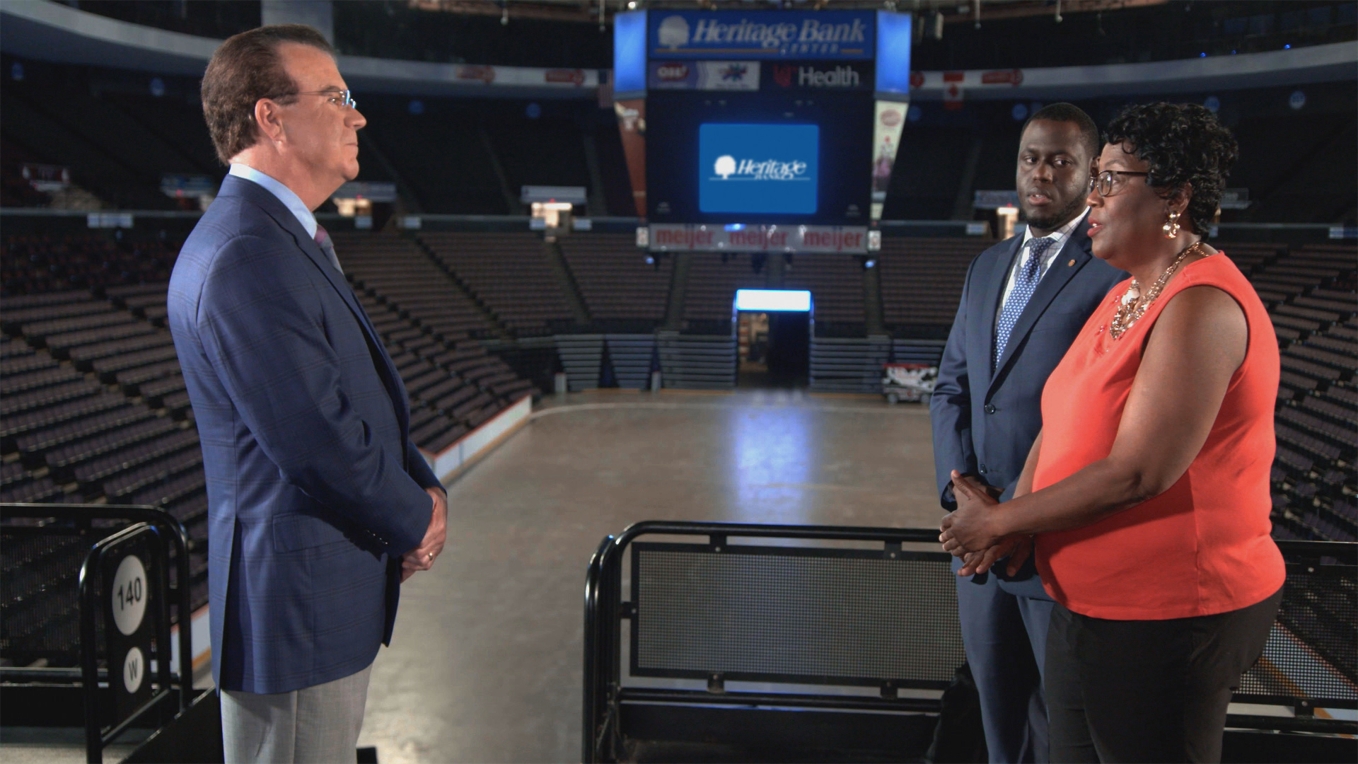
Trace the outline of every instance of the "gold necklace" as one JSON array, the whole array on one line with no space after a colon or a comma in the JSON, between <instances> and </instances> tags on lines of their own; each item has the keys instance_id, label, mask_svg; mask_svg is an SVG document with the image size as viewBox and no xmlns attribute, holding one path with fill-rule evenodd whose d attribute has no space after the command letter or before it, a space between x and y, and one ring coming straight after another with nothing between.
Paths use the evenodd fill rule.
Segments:
<instances>
[{"instance_id":1,"label":"gold necklace","mask_svg":"<svg viewBox=\"0 0 1358 764\"><path fill-rule=\"evenodd\" d=\"M1161 293L1165 285L1190 253L1205 248L1204 242L1200 240L1181 251L1171 264L1143 296L1139 283L1134 277L1122 298L1109 325L1109 333L1114 340L1119 339L1146 311Z\"/></svg>"}]
</instances>

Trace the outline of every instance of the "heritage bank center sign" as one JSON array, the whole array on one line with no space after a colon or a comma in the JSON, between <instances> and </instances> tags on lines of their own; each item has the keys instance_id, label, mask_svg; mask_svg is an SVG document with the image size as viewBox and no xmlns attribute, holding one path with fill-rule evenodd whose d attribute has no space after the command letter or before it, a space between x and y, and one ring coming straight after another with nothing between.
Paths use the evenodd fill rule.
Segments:
<instances>
[{"instance_id":1,"label":"heritage bank center sign","mask_svg":"<svg viewBox=\"0 0 1358 764\"><path fill-rule=\"evenodd\" d=\"M873 11L824 11L808 13L722 11L718 12L653 12L649 14L650 57L654 59L715 58L740 59L799 58L830 59L870 59L874 57L875 27Z\"/></svg>"}]
</instances>

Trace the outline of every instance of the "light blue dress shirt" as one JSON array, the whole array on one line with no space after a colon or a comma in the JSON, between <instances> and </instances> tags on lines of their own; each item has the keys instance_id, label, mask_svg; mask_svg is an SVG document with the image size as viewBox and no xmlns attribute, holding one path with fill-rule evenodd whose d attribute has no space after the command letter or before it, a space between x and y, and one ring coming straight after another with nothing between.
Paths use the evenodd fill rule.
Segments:
<instances>
[{"instance_id":1,"label":"light blue dress shirt","mask_svg":"<svg viewBox=\"0 0 1358 764\"><path fill-rule=\"evenodd\" d=\"M311 237L315 238L318 225L313 214L296 194L285 185L272 177L244 164L231 163L229 174L260 185L271 193L291 211Z\"/></svg>"}]
</instances>

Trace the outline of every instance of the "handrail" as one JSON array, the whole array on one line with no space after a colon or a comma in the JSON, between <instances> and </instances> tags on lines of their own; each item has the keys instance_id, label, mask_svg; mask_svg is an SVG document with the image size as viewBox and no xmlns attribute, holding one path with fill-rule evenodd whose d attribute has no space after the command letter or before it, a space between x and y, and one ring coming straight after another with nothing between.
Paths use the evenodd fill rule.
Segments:
<instances>
[{"instance_id":1,"label":"handrail","mask_svg":"<svg viewBox=\"0 0 1358 764\"><path fill-rule=\"evenodd\" d=\"M98 657L96 622L100 604L94 583L97 573L96 566L102 562L104 551L117 544L147 533L162 537L161 529L145 521L127 527L96 542L86 556L79 574L82 682L82 693L84 700L87 763L96 764L102 762L103 749L145 714L171 695L171 668L168 660L158 659L157 664L159 690L141 705L112 726L107 733L103 732L100 717ZM170 629L168 621L168 603L162 599L158 606L156 639L158 643L167 642ZM187 708L185 686L191 688L192 676L180 683L180 712ZM110 689L116 684L117 670L111 664L107 675ZM162 547L159 551L168 563L168 552ZM165 582L168 589L168 574ZM105 623L106 628L114 627Z\"/></svg>"}]
</instances>

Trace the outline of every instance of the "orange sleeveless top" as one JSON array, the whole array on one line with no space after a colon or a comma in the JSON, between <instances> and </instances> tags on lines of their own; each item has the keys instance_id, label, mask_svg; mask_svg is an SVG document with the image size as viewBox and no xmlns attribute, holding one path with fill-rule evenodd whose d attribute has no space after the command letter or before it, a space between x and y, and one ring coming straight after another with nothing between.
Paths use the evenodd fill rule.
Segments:
<instances>
[{"instance_id":1,"label":"orange sleeveless top","mask_svg":"<svg viewBox=\"0 0 1358 764\"><path fill-rule=\"evenodd\" d=\"M1147 334L1166 305L1182 290L1207 284L1229 293L1245 312L1249 335L1245 360L1233 376L1207 441L1186 472L1167 492L1083 528L1037 535L1036 562L1047 593L1075 613L1110 620L1160 620L1217 614L1255 605L1280 589L1286 574L1281 554L1271 537L1270 470L1275 453L1274 409L1280 374L1279 350L1271 322L1253 287L1223 253L1185 265L1143 316L1115 341L1107 328L1128 283L1119 283L1093 313L1046 384L1042 398L1043 432L1033 491L1054 484L1110 453L1133 381L1137 375Z\"/></svg>"}]
</instances>

